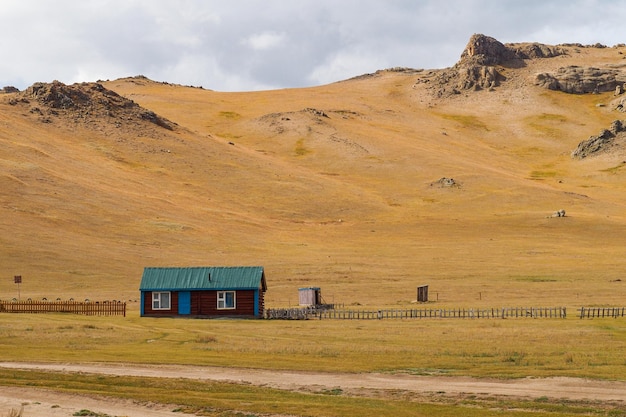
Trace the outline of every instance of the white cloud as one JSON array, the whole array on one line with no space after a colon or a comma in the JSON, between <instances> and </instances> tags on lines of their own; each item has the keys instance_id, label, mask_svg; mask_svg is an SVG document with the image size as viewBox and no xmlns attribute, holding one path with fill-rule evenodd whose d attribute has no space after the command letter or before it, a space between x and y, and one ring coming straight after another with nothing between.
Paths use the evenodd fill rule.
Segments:
<instances>
[{"instance_id":1,"label":"white cloud","mask_svg":"<svg viewBox=\"0 0 626 417\"><path fill-rule=\"evenodd\" d=\"M155 80L193 86L211 88L211 85L220 85L224 91L237 91L246 89L247 85L247 81L244 76L235 72L224 71L217 60L210 56L202 56L193 54L189 54L179 58L177 61L166 67L162 67L156 66L150 69L145 75ZM212 80L208 84L207 80Z\"/></svg>"},{"instance_id":2,"label":"white cloud","mask_svg":"<svg viewBox=\"0 0 626 417\"><path fill-rule=\"evenodd\" d=\"M278 33L270 31L263 32L251 35L243 40L243 44L248 46L255 50L266 50L274 48L280 45L284 42L286 38L286 34L282 33Z\"/></svg>"},{"instance_id":3,"label":"white cloud","mask_svg":"<svg viewBox=\"0 0 626 417\"><path fill-rule=\"evenodd\" d=\"M567 2L546 0L507 1L501 0L300 0L296 2L243 0L94 0L79 2L72 0L2 0L0 11L0 49L4 53L0 65L0 86L13 85L22 89L35 82L57 79L64 82L89 81L141 74L164 81L195 85L222 91L296 87L327 83L390 67L441 68L455 64L472 33L483 33L504 42L536 41L550 44L569 42L614 44L626 42L622 25L626 18L626 0L571 0Z\"/></svg>"},{"instance_id":4,"label":"white cloud","mask_svg":"<svg viewBox=\"0 0 626 417\"><path fill-rule=\"evenodd\" d=\"M383 69L389 67L388 63L376 56L369 56L355 52L342 51L337 53L326 62L314 68L309 75L308 78L313 85L318 85L331 83L367 73L374 72L379 69Z\"/></svg>"}]
</instances>

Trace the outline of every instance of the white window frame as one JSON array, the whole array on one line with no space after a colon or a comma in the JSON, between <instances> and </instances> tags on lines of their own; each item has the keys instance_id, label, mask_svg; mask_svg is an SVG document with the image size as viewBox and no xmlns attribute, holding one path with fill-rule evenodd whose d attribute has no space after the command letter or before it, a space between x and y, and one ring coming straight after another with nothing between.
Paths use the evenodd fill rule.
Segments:
<instances>
[{"instance_id":1,"label":"white window frame","mask_svg":"<svg viewBox=\"0 0 626 417\"><path fill-rule=\"evenodd\" d=\"M171 292L167 291L161 291L159 292L152 292L152 310L171 310Z\"/></svg>"},{"instance_id":2,"label":"white window frame","mask_svg":"<svg viewBox=\"0 0 626 417\"><path fill-rule=\"evenodd\" d=\"M217 294L217 309L220 310L231 310L236 309L236 291L218 291ZM232 294L232 306L230 306L226 305L227 299L227 294Z\"/></svg>"}]
</instances>

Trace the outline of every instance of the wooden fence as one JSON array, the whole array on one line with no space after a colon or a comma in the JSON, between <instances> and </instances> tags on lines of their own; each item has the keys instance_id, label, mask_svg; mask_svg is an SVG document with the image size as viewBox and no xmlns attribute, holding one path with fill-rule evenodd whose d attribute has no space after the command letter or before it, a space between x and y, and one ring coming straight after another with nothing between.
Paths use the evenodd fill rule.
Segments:
<instances>
[{"instance_id":1,"label":"wooden fence","mask_svg":"<svg viewBox=\"0 0 626 417\"><path fill-rule=\"evenodd\" d=\"M105 316L118 315L126 316L126 303L119 301L87 302L65 301L0 301L0 313L67 313L87 315L103 315Z\"/></svg>"},{"instance_id":2,"label":"wooden fence","mask_svg":"<svg viewBox=\"0 0 626 417\"><path fill-rule=\"evenodd\" d=\"M313 317L315 313L312 309L308 308L278 308L274 309L266 309L264 313L264 319L273 319L296 320L305 320Z\"/></svg>"},{"instance_id":3,"label":"wooden fence","mask_svg":"<svg viewBox=\"0 0 626 417\"><path fill-rule=\"evenodd\" d=\"M626 317L626 307L583 307L578 309L580 318L609 318Z\"/></svg>"},{"instance_id":4,"label":"wooden fence","mask_svg":"<svg viewBox=\"0 0 626 417\"><path fill-rule=\"evenodd\" d=\"M445 309L391 309L369 310L333 309L318 310L313 308L267 309L265 319L309 319L313 318L322 319L358 320L387 319L422 319L437 318L441 319L452 318L462 319L505 318L566 318L566 307L514 307L512 308L491 308L475 309L471 308Z\"/></svg>"}]
</instances>

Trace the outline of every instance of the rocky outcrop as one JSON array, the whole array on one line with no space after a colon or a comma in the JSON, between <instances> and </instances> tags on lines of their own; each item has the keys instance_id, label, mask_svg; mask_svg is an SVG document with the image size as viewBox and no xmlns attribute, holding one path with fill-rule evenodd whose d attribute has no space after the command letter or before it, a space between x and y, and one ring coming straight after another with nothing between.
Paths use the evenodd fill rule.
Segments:
<instances>
[{"instance_id":1,"label":"rocky outcrop","mask_svg":"<svg viewBox=\"0 0 626 417\"><path fill-rule=\"evenodd\" d=\"M480 34L475 34L470 39L461 55L460 62L456 65L477 66L491 66L500 64L513 58L515 53L494 38Z\"/></svg>"},{"instance_id":2,"label":"rocky outcrop","mask_svg":"<svg viewBox=\"0 0 626 417\"><path fill-rule=\"evenodd\" d=\"M444 177L443 177L438 180L430 184L430 186L435 186L435 185L441 188L456 187L460 187L460 184L452 178Z\"/></svg>"},{"instance_id":3,"label":"rocky outcrop","mask_svg":"<svg viewBox=\"0 0 626 417\"><path fill-rule=\"evenodd\" d=\"M626 74L619 70L615 69L602 69L591 67L568 66L568 67L559 68L555 73L539 73L535 78L535 84L548 89L574 94L597 93L622 90L623 85L626 80Z\"/></svg>"},{"instance_id":4,"label":"rocky outcrop","mask_svg":"<svg viewBox=\"0 0 626 417\"><path fill-rule=\"evenodd\" d=\"M560 209L560 210L553 212L551 216L549 217L565 217L566 215L566 211L564 209Z\"/></svg>"},{"instance_id":5,"label":"rocky outcrop","mask_svg":"<svg viewBox=\"0 0 626 417\"><path fill-rule=\"evenodd\" d=\"M559 46L554 46L537 43L525 43L521 44L510 44L509 47L514 50L517 59L527 59L550 58L566 54L565 49Z\"/></svg>"},{"instance_id":6,"label":"rocky outcrop","mask_svg":"<svg viewBox=\"0 0 626 417\"><path fill-rule=\"evenodd\" d=\"M15 87L11 86L6 86L1 89L0 88L0 93L16 93L20 90Z\"/></svg>"},{"instance_id":7,"label":"rocky outcrop","mask_svg":"<svg viewBox=\"0 0 626 417\"><path fill-rule=\"evenodd\" d=\"M619 120L615 120L609 129L605 129L598 136L592 136L588 139L579 143L578 147L572 152L571 156L574 158L581 159L604 152L611 150L616 144L617 140L626 137L626 124Z\"/></svg>"},{"instance_id":8,"label":"rocky outcrop","mask_svg":"<svg viewBox=\"0 0 626 417\"><path fill-rule=\"evenodd\" d=\"M563 48L534 43L516 44L504 44L491 37L480 34L476 34L471 37L458 62L451 68L440 73L435 81L433 88L437 88L437 96L444 96L459 93L464 90L473 90L492 89L498 86L505 78L497 67L519 67L525 65L524 60L529 59L554 57L565 53Z\"/></svg>"},{"instance_id":9,"label":"rocky outcrop","mask_svg":"<svg viewBox=\"0 0 626 417\"><path fill-rule=\"evenodd\" d=\"M461 56L460 64L495 66L495 65L510 66L517 66L521 64L518 61L526 59L547 58L558 56L565 53L564 49L556 46L552 46L536 43L503 44L491 37L480 34L475 34L470 39L466 47Z\"/></svg>"},{"instance_id":10,"label":"rocky outcrop","mask_svg":"<svg viewBox=\"0 0 626 417\"><path fill-rule=\"evenodd\" d=\"M479 34L476 34L471 37L466 47L462 53L459 62L452 68L457 74L457 79L455 88L458 90L477 90L497 87L504 78L497 70L495 66L513 59L515 54L503 44L491 37Z\"/></svg>"},{"instance_id":11,"label":"rocky outcrop","mask_svg":"<svg viewBox=\"0 0 626 417\"><path fill-rule=\"evenodd\" d=\"M109 120L119 124L134 120L145 120L165 129L172 130L175 124L149 110L143 108L133 101L125 98L97 83L82 83L67 85L58 81L50 83L36 83L19 93L9 103L15 105L21 103L30 105L30 113L39 115L42 121L49 123L55 118L62 114L77 122L91 120Z\"/></svg>"}]
</instances>

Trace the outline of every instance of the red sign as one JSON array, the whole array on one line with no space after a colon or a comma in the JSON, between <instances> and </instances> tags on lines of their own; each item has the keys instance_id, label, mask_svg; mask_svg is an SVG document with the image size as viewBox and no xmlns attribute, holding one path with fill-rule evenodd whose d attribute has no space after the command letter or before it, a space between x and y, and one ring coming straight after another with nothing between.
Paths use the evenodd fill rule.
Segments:
<instances>
[{"instance_id":1,"label":"red sign","mask_svg":"<svg viewBox=\"0 0 626 417\"><path fill-rule=\"evenodd\" d=\"M14 276L14 283L19 284L22 282L22 276L20 275L16 276Z\"/></svg>"}]
</instances>

